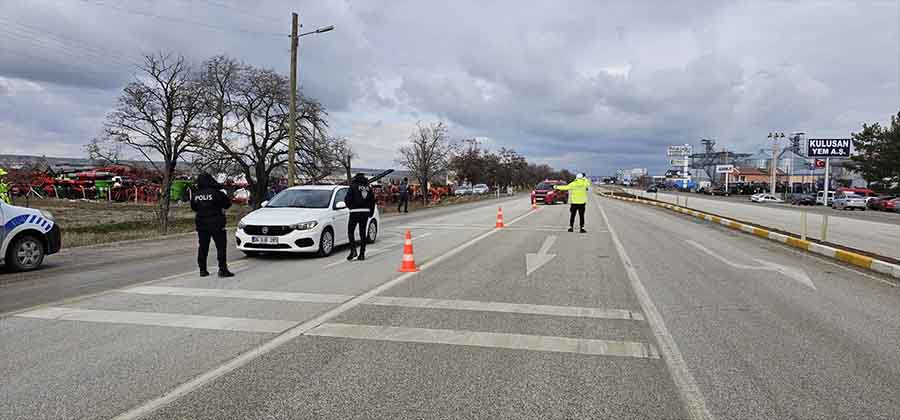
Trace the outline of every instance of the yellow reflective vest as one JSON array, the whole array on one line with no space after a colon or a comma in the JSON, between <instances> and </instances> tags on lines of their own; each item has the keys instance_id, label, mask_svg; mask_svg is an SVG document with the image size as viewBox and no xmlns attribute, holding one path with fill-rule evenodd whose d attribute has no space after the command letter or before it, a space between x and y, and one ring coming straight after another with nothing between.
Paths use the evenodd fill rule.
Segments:
<instances>
[{"instance_id":1,"label":"yellow reflective vest","mask_svg":"<svg viewBox=\"0 0 900 420\"><path fill-rule=\"evenodd\" d=\"M587 200L587 194L590 183L587 178L582 178L580 179L576 179L572 182L564 186L554 186L554 189L569 191L569 204L585 204Z\"/></svg>"}]
</instances>

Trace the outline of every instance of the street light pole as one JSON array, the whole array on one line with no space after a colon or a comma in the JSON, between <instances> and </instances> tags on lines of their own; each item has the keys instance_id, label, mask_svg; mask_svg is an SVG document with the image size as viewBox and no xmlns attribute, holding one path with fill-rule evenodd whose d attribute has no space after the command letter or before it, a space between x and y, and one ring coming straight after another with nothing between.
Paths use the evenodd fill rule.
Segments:
<instances>
[{"instance_id":1,"label":"street light pole","mask_svg":"<svg viewBox=\"0 0 900 420\"><path fill-rule=\"evenodd\" d=\"M297 62L298 36L298 14L294 12L292 16L291 47L290 78L289 117L289 139L288 162L288 187L294 187L295 181L296 125L296 103L297 81Z\"/></svg>"},{"instance_id":2,"label":"street light pole","mask_svg":"<svg viewBox=\"0 0 900 420\"><path fill-rule=\"evenodd\" d=\"M298 46L300 37L312 34L324 33L334 29L334 25L325 26L309 32L298 34L299 26L299 17L297 13L292 13L291 50L290 77L289 118L288 172L288 187L294 186L296 181L295 167L296 141L296 131L297 117L296 112L297 84Z\"/></svg>"},{"instance_id":3,"label":"street light pole","mask_svg":"<svg viewBox=\"0 0 900 420\"><path fill-rule=\"evenodd\" d=\"M773 155L771 163L771 194L774 196L776 193L776 189L777 153L777 142L778 138L784 138L785 136L783 132L770 132L767 137L773 139Z\"/></svg>"}]
</instances>

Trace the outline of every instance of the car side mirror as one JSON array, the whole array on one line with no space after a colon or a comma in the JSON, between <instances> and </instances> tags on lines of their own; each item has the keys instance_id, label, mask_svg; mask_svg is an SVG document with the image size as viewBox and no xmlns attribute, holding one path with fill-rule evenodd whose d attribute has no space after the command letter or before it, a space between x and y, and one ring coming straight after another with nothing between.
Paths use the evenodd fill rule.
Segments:
<instances>
[{"instance_id":1,"label":"car side mirror","mask_svg":"<svg viewBox=\"0 0 900 420\"><path fill-rule=\"evenodd\" d=\"M266 200L264 201L260 204L261 209L262 208L267 206L269 202L270 201Z\"/></svg>"},{"instance_id":2,"label":"car side mirror","mask_svg":"<svg viewBox=\"0 0 900 420\"><path fill-rule=\"evenodd\" d=\"M348 207L344 201L340 201L335 204L335 209L344 209Z\"/></svg>"}]
</instances>

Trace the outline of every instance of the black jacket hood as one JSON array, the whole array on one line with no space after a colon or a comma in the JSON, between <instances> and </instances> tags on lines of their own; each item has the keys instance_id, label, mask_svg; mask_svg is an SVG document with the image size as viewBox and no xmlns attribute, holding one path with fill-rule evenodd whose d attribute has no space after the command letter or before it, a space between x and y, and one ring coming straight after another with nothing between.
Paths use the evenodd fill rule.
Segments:
<instances>
[{"instance_id":1,"label":"black jacket hood","mask_svg":"<svg viewBox=\"0 0 900 420\"><path fill-rule=\"evenodd\" d=\"M198 176L196 180L196 184L198 188L211 188L216 189L220 188L220 184L213 178L211 174L207 173L203 173Z\"/></svg>"}]
</instances>

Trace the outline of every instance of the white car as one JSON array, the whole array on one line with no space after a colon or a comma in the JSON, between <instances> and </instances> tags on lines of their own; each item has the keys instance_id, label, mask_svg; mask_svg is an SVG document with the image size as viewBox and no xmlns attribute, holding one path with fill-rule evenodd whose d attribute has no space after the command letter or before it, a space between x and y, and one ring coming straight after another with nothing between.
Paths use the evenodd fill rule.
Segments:
<instances>
[{"instance_id":1,"label":"white car","mask_svg":"<svg viewBox=\"0 0 900 420\"><path fill-rule=\"evenodd\" d=\"M454 195L458 196L471 194L473 193L473 189L471 187L467 186L458 186L454 191Z\"/></svg>"},{"instance_id":2,"label":"white car","mask_svg":"<svg viewBox=\"0 0 900 420\"><path fill-rule=\"evenodd\" d=\"M473 187L472 188L472 193L477 194L486 194L486 193L490 192L490 188L485 184L478 184Z\"/></svg>"},{"instance_id":3,"label":"white car","mask_svg":"<svg viewBox=\"0 0 900 420\"><path fill-rule=\"evenodd\" d=\"M751 201L759 203L783 203L783 200L771 194L765 193L757 194L751 197Z\"/></svg>"},{"instance_id":4,"label":"white car","mask_svg":"<svg viewBox=\"0 0 900 420\"><path fill-rule=\"evenodd\" d=\"M344 200L349 190L348 186L299 186L280 191L271 201L263 202L261 208L250 213L240 221L235 235L237 248L250 257L265 252L316 253L320 256L327 256L331 254L335 246L349 243L348 229L349 211ZM366 230L368 243L373 243L377 238L380 218L377 206L374 215L370 219Z\"/></svg>"},{"instance_id":5,"label":"white car","mask_svg":"<svg viewBox=\"0 0 900 420\"><path fill-rule=\"evenodd\" d=\"M36 269L42 264L45 256L59 251L61 244L61 236L60 229L55 222L53 215L46 211L10 205L0 201L0 262L15 271L28 271Z\"/></svg>"}]
</instances>

